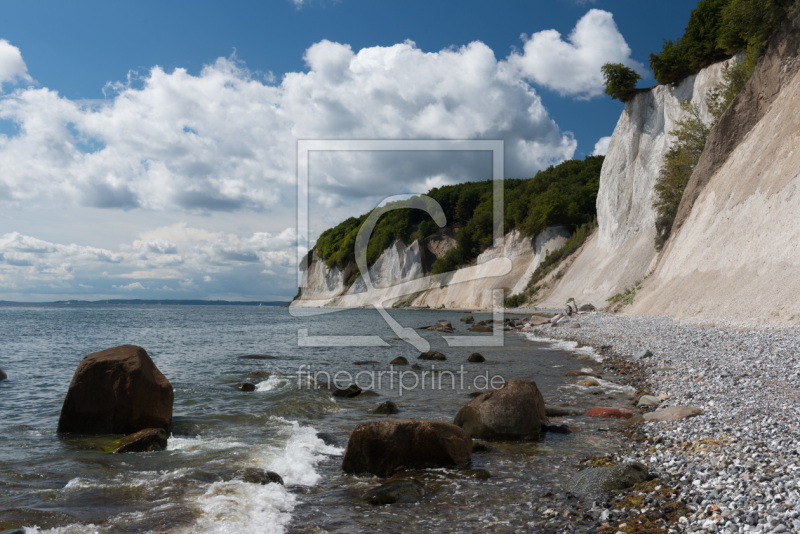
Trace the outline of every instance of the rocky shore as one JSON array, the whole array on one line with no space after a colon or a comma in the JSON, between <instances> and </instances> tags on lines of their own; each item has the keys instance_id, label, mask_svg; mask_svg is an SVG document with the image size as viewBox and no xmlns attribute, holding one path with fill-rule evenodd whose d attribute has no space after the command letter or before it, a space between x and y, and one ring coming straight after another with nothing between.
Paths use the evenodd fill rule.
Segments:
<instances>
[{"instance_id":1,"label":"rocky shore","mask_svg":"<svg viewBox=\"0 0 800 534\"><path fill-rule=\"evenodd\" d=\"M632 420L624 431L631 438L615 458L601 459L610 463L642 461L658 479L602 501L579 503L582 526L593 519L597 532L672 532L761 533L800 532L800 410L800 329L748 329L681 323L666 317L629 317L593 312L566 318L554 328L548 324L530 328L532 335L574 341L597 348L605 357L604 362L637 388L638 395L662 396L661 407L690 406L703 410L703 415L675 421L647 422ZM574 531L568 518L562 523L563 531Z\"/></svg>"}]
</instances>

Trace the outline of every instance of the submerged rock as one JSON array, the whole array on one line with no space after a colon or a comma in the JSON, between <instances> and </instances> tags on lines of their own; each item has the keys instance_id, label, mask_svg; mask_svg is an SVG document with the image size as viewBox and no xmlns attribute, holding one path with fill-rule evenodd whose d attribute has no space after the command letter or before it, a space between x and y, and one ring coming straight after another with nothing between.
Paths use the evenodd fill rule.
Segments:
<instances>
[{"instance_id":1,"label":"submerged rock","mask_svg":"<svg viewBox=\"0 0 800 534\"><path fill-rule=\"evenodd\" d=\"M466 316L461 318L460 321L466 323L466 324L470 324L474 323L474 317L470 315L471 316Z\"/></svg>"},{"instance_id":2,"label":"submerged rock","mask_svg":"<svg viewBox=\"0 0 800 534\"><path fill-rule=\"evenodd\" d=\"M472 438L495 440L539 440L542 420L547 422L544 399L533 380L511 380L499 388L490 390L477 397L460 409L453 423L463 428Z\"/></svg>"},{"instance_id":3,"label":"submerged rock","mask_svg":"<svg viewBox=\"0 0 800 534\"><path fill-rule=\"evenodd\" d=\"M444 361L447 359L445 355L440 352L431 350L421 353L418 359L423 360L429 360Z\"/></svg>"},{"instance_id":4,"label":"submerged rock","mask_svg":"<svg viewBox=\"0 0 800 534\"><path fill-rule=\"evenodd\" d=\"M486 324L480 324L484 322L479 322L481 323L476 323L472 325L473 326L469 328L469 331L474 332L492 332L493 328L490 326Z\"/></svg>"},{"instance_id":5,"label":"submerged rock","mask_svg":"<svg viewBox=\"0 0 800 534\"><path fill-rule=\"evenodd\" d=\"M400 419L384 419L382 420L358 424L351 435L346 448L342 465L344 471L350 473L370 473L384 477L391 476L397 469L449 467L467 465L471 461L472 440L464 430L452 424L436 421Z\"/></svg>"},{"instance_id":6,"label":"submerged rock","mask_svg":"<svg viewBox=\"0 0 800 534\"><path fill-rule=\"evenodd\" d=\"M408 359L402 356L399 356L395 358L390 362L390 365L408 365L409 363Z\"/></svg>"},{"instance_id":7,"label":"submerged rock","mask_svg":"<svg viewBox=\"0 0 800 534\"><path fill-rule=\"evenodd\" d=\"M649 475L648 469L644 464L637 462L632 462L608 467L599 467L586 469L576 474L564 485L564 489L577 494L602 493L625 489L648 479Z\"/></svg>"},{"instance_id":8,"label":"submerged rock","mask_svg":"<svg viewBox=\"0 0 800 534\"><path fill-rule=\"evenodd\" d=\"M254 370L249 373L248 376L251 376L255 378L267 378L271 377L274 373L269 371L261 370Z\"/></svg>"},{"instance_id":9,"label":"submerged rock","mask_svg":"<svg viewBox=\"0 0 800 534\"><path fill-rule=\"evenodd\" d=\"M242 355L244 356L239 356L240 359L257 360L268 360L277 359L277 357L276 356L268 355Z\"/></svg>"},{"instance_id":10,"label":"submerged rock","mask_svg":"<svg viewBox=\"0 0 800 534\"><path fill-rule=\"evenodd\" d=\"M569 377L586 376L597 378L601 378L601 375L597 374L593 370L586 368L578 369L568 371L565 376Z\"/></svg>"},{"instance_id":11,"label":"submerged rock","mask_svg":"<svg viewBox=\"0 0 800 534\"><path fill-rule=\"evenodd\" d=\"M250 392L257 390L255 384L247 382L241 382L243 383L238 383L233 385L233 387L241 391Z\"/></svg>"},{"instance_id":12,"label":"submerged rock","mask_svg":"<svg viewBox=\"0 0 800 534\"><path fill-rule=\"evenodd\" d=\"M394 402L390 401L385 401L378 406L372 413L383 415L388 415L395 414L399 412L398 406Z\"/></svg>"},{"instance_id":13,"label":"submerged rock","mask_svg":"<svg viewBox=\"0 0 800 534\"><path fill-rule=\"evenodd\" d=\"M78 365L63 404L58 425L58 432L131 434L147 428L162 428L168 432L172 421L173 387L158 369L142 347L125 345L87 355Z\"/></svg>"},{"instance_id":14,"label":"submerged rock","mask_svg":"<svg viewBox=\"0 0 800 534\"><path fill-rule=\"evenodd\" d=\"M274 472L256 468L245 468L236 473L236 478L245 482L264 485L271 483L275 483L280 485L284 485L284 481L280 475Z\"/></svg>"},{"instance_id":15,"label":"submerged rock","mask_svg":"<svg viewBox=\"0 0 800 534\"><path fill-rule=\"evenodd\" d=\"M585 416L600 418L613 418L623 420L629 419L634 416L630 410L624 408L604 407L595 407L586 412Z\"/></svg>"},{"instance_id":16,"label":"submerged rock","mask_svg":"<svg viewBox=\"0 0 800 534\"><path fill-rule=\"evenodd\" d=\"M486 361L485 357L479 353L476 352L471 354L468 358L468 362L473 363L481 363Z\"/></svg>"},{"instance_id":17,"label":"submerged rock","mask_svg":"<svg viewBox=\"0 0 800 534\"><path fill-rule=\"evenodd\" d=\"M338 397L352 398L357 396L362 393L362 389L356 384L352 384L346 388L337 388L333 389L332 394L333 396Z\"/></svg>"},{"instance_id":18,"label":"submerged rock","mask_svg":"<svg viewBox=\"0 0 800 534\"><path fill-rule=\"evenodd\" d=\"M576 385L580 386L589 387L595 387L600 385L598 381L596 379L592 378L586 378L576 382Z\"/></svg>"},{"instance_id":19,"label":"submerged rock","mask_svg":"<svg viewBox=\"0 0 800 534\"><path fill-rule=\"evenodd\" d=\"M124 437L110 443L103 449L114 453L145 452L160 451L166 449L168 437L164 429L160 428L148 428Z\"/></svg>"},{"instance_id":20,"label":"submerged rock","mask_svg":"<svg viewBox=\"0 0 800 534\"><path fill-rule=\"evenodd\" d=\"M585 413L582 409L574 407L564 407L560 406L546 405L545 408L545 412L546 416L551 417L577 416L582 415Z\"/></svg>"},{"instance_id":21,"label":"submerged rock","mask_svg":"<svg viewBox=\"0 0 800 534\"><path fill-rule=\"evenodd\" d=\"M0 370L0 380L4 380L7 379L7 375L1 368Z\"/></svg>"},{"instance_id":22,"label":"submerged rock","mask_svg":"<svg viewBox=\"0 0 800 534\"><path fill-rule=\"evenodd\" d=\"M452 333L454 330L450 321L446 320L442 320L431 326L422 327L419 329L434 331L439 331L448 333Z\"/></svg>"},{"instance_id":23,"label":"submerged rock","mask_svg":"<svg viewBox=\"0 0 800 534\"><path fill-rule=\"evenodd\" d=\"M418 481L410 478L396 480L391 479L380 486L367 492L362 496L362 500L374 505L382 505L398 503L407 503L416 501L425 495L425 488L423 484Z\"/></svg>"}]
</instances>

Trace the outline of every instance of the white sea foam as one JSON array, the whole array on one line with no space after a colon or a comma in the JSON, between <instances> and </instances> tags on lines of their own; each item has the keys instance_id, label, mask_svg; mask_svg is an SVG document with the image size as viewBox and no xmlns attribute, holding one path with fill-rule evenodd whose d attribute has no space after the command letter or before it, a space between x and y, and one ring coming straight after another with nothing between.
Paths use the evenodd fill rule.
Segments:
<instances>
[{"instance_id":1,"label":"white sea foam","mask_svg":"<svg viewBox=\"0 0 800 534\"><path fill-rule=\"evenodd\" d=\"M524 333L525 337L529 340L546 344L556 349L566 350L580 354L590 355L595 361L599 362L603 361L603 357L593 348L589 346L581 346L579 347L577 342L571 341L550 339L537 336L531 333Z\"/></svg>"},{"instance_id":2,"label":"white sea foam","mask_svg":"<svg viewBox=\"0 0 800 534\"><path fill-rule=\"evenodd\" d=\"M263 392L271 391L284 388L296 382L296 379L289 376L272 375L266 380L256 384L256 391Z\"/></svg>"},{"instance_id":3,"label":"white sea foam","mask_svg":"<svg viewBox=\"0 0 800 534\"><path fill-rule=\"evenodd\" d=\"M170 436L167 446L167 450L178 450L184 453L201 453L209 451L221 451L231 449L249 447L244 443L231 438L222 437L218 438L205 439L200 436L196 437L182 437Z\"/></svg>"}]
</instances>

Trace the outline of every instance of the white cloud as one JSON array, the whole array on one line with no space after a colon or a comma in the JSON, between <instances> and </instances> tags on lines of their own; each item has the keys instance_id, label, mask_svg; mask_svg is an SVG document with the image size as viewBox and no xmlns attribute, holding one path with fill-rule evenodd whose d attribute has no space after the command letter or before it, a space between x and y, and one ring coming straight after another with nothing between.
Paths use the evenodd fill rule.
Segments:
<instances>
[{"instance_id":1,"label":"white cloud","mask_svg":"<svg viewBox=\"0 0 800 534\"><path fill-rule=\"evenodd\" d=\"M0 92L2 92L3 84L20 80L30 81L31 79L19 48L12 45L6 40L0 38Z\"/></svg>"},{"instance_id":2,"label":"white cloud","mask_svg":"<svg viewBox=\"0 0 800 534\"><path fill-rule=\"evenodd\" d=\"M112 285L113 288L122 290L127 291L139 290L143 290L146 288L139 282L135 282L125 285Z\"/></svg>"},{"instance_id":3,"label":"white cloud","mask_svg":"<svg viewBox=\"0 0 800 534\"><path fill-rule=\"evenodd\" d=\"M600 155L604 156L606 155L611 138L610 136L606 136L599 139L596 143L593 151L591 155Z\"/></svg>"},{"instance_id":4,"label":"white cloud","mask_svg":"<svg viewBox=\"0 0 800 534\"><path fill-rule=\"evenodd\" d=\"M646 71L643 65L631 59L631 50L615 24L612 14L603 10L593 9L580 19L566 40L555 30L546 30L534 34L525 42L522 54L512 54L509 58L509 63L519 70L524 76L536 83L552 89L562 95L574 96L580 98L589 98L603 94L603 79L600 68L605 63L623 63L641 72Z\"/></svg>"}]
</instances>

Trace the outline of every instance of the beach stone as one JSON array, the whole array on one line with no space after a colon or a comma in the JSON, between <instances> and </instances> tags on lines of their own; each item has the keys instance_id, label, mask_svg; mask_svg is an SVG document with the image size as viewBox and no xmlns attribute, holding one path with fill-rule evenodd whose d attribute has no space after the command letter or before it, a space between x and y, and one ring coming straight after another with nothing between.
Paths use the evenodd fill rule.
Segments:
<instances>
[{"instance_id":1,"label":"beach stone","mask_svg":"<svg viewBox=\"0 0 800 534\"><path fill-rule=\"evenodd\" d=\"M112 453L144 452L161 451L166 448L168 436L163 428L149 428L137 432L115 441L111 442L106 448L110 448Z\"/></svg>"},{"instance_id":2,"label":"beach stone","mask_svg":"<svg viewBox=\"0 0 800 534\"><path fill-rule=\"evenodd\" d=\"M162 428L168 432L172 424L173 387L158 369L144 349L137 346L125 345L90 354L83 358L75 371L63 404L58 425L59 432L131 434L147 428Z\"/></svg>"},{"instance_id":3,"label":"beach stone","mask_svg":"<svg viewBox=\"0 0 800 534\"><path fill-rule=\"evenodd\" d=\"M633 414L630 410L623 408L599 407L595 407L585 413L586 416L600 418L613 418L623 420L631 418Z\"/></svg>"},{"instance_id":4,"label":"beach stone","mask_svg":"<svg viewBox=\"0 0 800 534\"><path fill-rule=\"evenodd\" d=\"M430 360L443 361L447 359L445 355L440 352L436 351L428 351L421 353L418 359L423 360Z\"/></svg>"},{"instance_id":5,"label":"beach stone","mask_svg":"<svg viewBox=\"0 0 800 534\"><path fill-rule=\"evenodd\" d=\"M559 313L552 317L549 322L550 322L551 326L554 326L559 323L559 321L565 317L564 314Z\"/></svg>"},{"instance_id":6,"label":"beach stone","mask_svg":"<svg viewBox=\"0 0 800 534\"><path fill-rule=\"evenodd\" d=\"M7 379L7 375L1 368L0 370L0 380L4 380Z\"/></svg>"},{"instance_id":7,"label":"beach stone","mask_svg":"<svg viewBox=\"0 0 800 534\"><path fill-rule=\"evenodd\" d=\"M466 324L470 324L474 323L474 317L470 315L471 316L466 316L461 318L460 321L466 323Z\"/></svg>"},{"instance_id":8,"label":"beach stone","mask_svg":"<svg viewBox=\"0 0 800 534\"><path fill-rule=\"evenodd\" d=\"M637 462L630 462L608 467L598 467L586 469L576 474L564 485L564 489L577 494L602 493L625 489L648 479L649 475L648 469L644 464Z\"/></svg>"},{"instance_id":9,"label":"beach stone","mask_svg":"<svg viewBox=\"0 0 800 534\"><path fill-rule=\"evenodd\" d=\"M506 383L500 388L490 390L473 399L460 410L453 423L463 428L472 438L496 440L539 440L542 420L547 422L544 400L534 381L530 380L515 379Z\"/></svg>"},{"instance_id":10,"label":"beach stone","mask_svg":"<svg viewBox=\"0 0 800 534\"><path fill-rule=\"evenodd\" d=\"M469 329L469 331L474 332L492 332L493 328L490 326L486 324L475 323Z\"/></svg>"},{"instance_id":11,"label":"beach stone","mask_svg":"<svg viewBox=\"0 0 800 534\"><path fill-rule=\"evenodd\" d=\"M529 322L530 325L535 326L546 324L550 323L550 319L548 318L536 315L532 315L528 322Z\"/></svg>"},{"instance_id":12,"label":"beach stone","mask_svg":"<svg viewBox=\"0 0 800 534\"><path fill-rule=\"evenodd\" d=\"M448 333L452 333L454 330L450 321L446 320L441 320L434 325L425 327L421 327L421 329L433 331L439 331Z\"/></svg>"},{"instance_id":13,"label":"beach stone","mask_svg":"<svg viewBox=\"0 0 800 534\"><path fill-rule=\"evenodd\" d=\"M425 489L424 485L416 480L409 478L396 480L391 479L380 486L368 491L362 496L362 500L374 505L382 505L398 503L408 503L416 501L425 495Z\"/></svg>"},{"instance_id":14,"label":"beach stone","mask_svg":"<svg viewBox=\"0 0 800 534\"><path fill-rule=\"evenodd\" d=\"M250 392L257 390L255 384L247 382L241 382L243 383L238 383L232 386L235 388L241 391Z\"/></svg>"},{"instance_id":15,"label":"beach stone","mask_svg":"<svg viewBox=\"0 0 800 534\"><path fill-rule=\"evenodd\" d=\"M486 361L485 357L479 353L475 352L477 353L472 353L468 358L468 362L473 363L481 363Z\"/></svg>"},{"instance_id":16,"label":"beach stone","mask_svg":"<svg viewBox=\"0 0 800 534\"><path fill-rule=\"evenodd\" d=\"M598 381L596 379L592 378L588 378L580 380L575 384L577 385L587 387L595 387L600 385Z\"/></svg>"},{"instance_id":17,"label":"beach stone","mask_svg":"<svg viewBox=\"0 0 800 534\"><path fill-rule=\"evenodd\" d=\"M661 401L657 397L649 395L642 395L639 399L636 406L643 407L655 407L660 405Z\"/></svg>"},{"instance_id":18,"label":"beach stone","mask_svg":"<svg viewBox=\"0 0 800 534\"><path fill-rule=\"evenodd\" d=\"M362 389L356 384L352 384L346 388L336 388L332 391L332 395L336 397L352 398L357 396L362 393Z\"/></svg>"},{"instance_id":19,"label":"beach stone","mask_svg":"<svg viewBox=\"0 0 800 534\"><path fill-rule=\"evenodd\" d=\"M369 473L385 477L390 476L398 469L453 467L467 464L471 461L472 440L464 430L454 425L438 421L399 419L384 419L356 425L347 444L342 465L344 471L350 473Z\"/></svg>"},{"instance_id":20,"label":"beach stone","mask_svg":"<svg viewBox=\"0 0 800 534\"><path fill-rule=\"evenodd\" d=\"M395 414L399 412L398 406L394 402L390 401L385 401L378 406L372 413L383 415L388 415Z\"/></svg>"},{"instance_id":21,"label":"beach stone","mask_svg":"<svg viewBox=\"0 0 800 534\"><path fill-rule=\"evenodd\" d=\"M546 416L551 417L578 416L583 415L585 412L579 408L571 407L564 407L560 406L546 405L545 408L545 412Z\"/></svg>"},{"instance_id":22,"label":"beach stone","mask_svg":"<svg viewBox=\"0 0 800 534\"><path fill-rule=\"evenodd\" d=\"M642 415L643 419L650 422L655 421L673 421L704 414L703 410L698 408L682 406L671 406L669 407L663 408Z\"/></svg>"},{"instance_id":23,"label":"beach stone","mask_svg":"<svg viewBox=\"0 0 800 534\"><path fill-rule=\"evenodd\" d=\"M649 350L646 349L639 352L632 357L633 361L638 361L643 359L652 357L653 353Z\"/></svg>"},{"instance_id":24,"label":"beach stone","mask_svg":"<svg viewBox=\"0 0 800 534\"><path fill-rule=\"evenodd\" d=\"M257 468L245 468L237 472L236 478L248 483L265 485L271 483L275 483L280 485L284 485L284 481L280 475L274 472Z\"/></svg>"},{"instance_id":25,"label":"beach stone","mask_svg":"<svg viewBox=\"0 0 800 534\"><path fill-rule=\"evenodd\" d=\"M587 376L597 378L601 378L601 376L590 369L576 369L574 370L570 370L564 375L568 377Z\"/></svg>"},{"instance_id":26,"label":"beach stone","mask_svg":"<svg viewBox=\"0 0 800 534\"><path fill-rule=\"evenodd\" d=\"M390 365L408 365L409 363L408 359L402 356L399 356L395 358L390 362Z\"/></svg>"}]
</instances>

